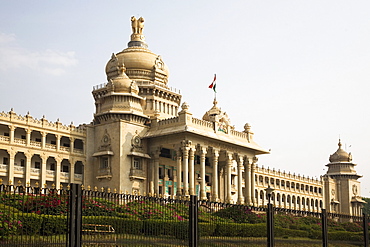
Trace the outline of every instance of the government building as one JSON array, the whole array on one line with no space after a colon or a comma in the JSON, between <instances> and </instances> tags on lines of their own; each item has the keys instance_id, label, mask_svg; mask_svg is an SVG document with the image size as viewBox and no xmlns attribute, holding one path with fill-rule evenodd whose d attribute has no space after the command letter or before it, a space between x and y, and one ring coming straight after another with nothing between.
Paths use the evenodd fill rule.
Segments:
<instances>
[{"instance_id":1,"label":"government building","mask_svg":"<svg viewBox=\"0 0 370 247\"><path fill-rule=\"evenodd\" d=\"M329 158L326 174L321 175L319 180L273 169L267 169L258 165L258 156L270 152L256 144L251 126L247 122L241 132L234 128L227 114L221 110L216 99L210 109L204 109L205 114L200 118L193 116L190 105L183 101L180 92L172 89L169 85L169 70L161 57L148 49L143 33L144 19L131 17L132 33L127 48L117 53L113 53L106 66L107 82L94 87L92 92L95 102L95 114L91 123L78 126L63 124L59 122L51 122L44 118L37 119L29 115L21 116L12 111L0 113L0 178L3 184L25 184L32 186L62 188L71 183L78 183L100 190L109 190L124 193L159 196L181 196L198 195L202 200L259 206L267 205L267 197L265 189L269 186L274 189L271 198L276 207L318 212L325 207L329 212L360 216L363 202L361 198L359 178L351 154L344 151L339 140L338 148Z\"/></svg>"}]
</instances>

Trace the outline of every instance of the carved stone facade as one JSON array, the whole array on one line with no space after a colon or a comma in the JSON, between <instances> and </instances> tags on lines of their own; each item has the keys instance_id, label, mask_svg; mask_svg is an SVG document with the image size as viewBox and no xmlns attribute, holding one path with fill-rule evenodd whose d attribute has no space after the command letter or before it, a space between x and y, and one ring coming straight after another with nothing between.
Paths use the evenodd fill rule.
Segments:
<instances>
[{"instance_id":1,"label":"carved stone facade","mask_svg":"<svg viewBox=\"0 0 370 247\"><path fill-rule=\"evenodd\" d=\"M327 173L318 180L289 173L264 168L257 165L258 155L270 153L254 142L254 135L249 124L245 124L244 130L238 131L232 126L228 115L218 107L218 102L214 100L213 105L204 115L202 119L193 117L190 106L186 103L180 104L182 95L168 86L169 70L162 58L149 50L142 31L144 19L132 17L133 32L127 48L120 52L112 55L106 66L107 82L92 89L96 108L92 123L76 127L72 125L65 126L58 122L52 123L43 118L39 121L28 115L22 117L12 111L8 113L0 113L0 178L6 183L15 183L19 180L30 185L50 186L54 184L58 188L69 183L82 183L87 186L116 190L122 192L170 196L181 196L198 195L200 199L260 206L267 204L265 189L269 186L275 189L272 195L272 201L278 207L312 211L320 211L323 207L332 212L360 215L363 202L360 197L360 185L351 156L340 148L330 158Z\"/></svg>"},{"instance_id":2,"label":"carved stone facade","mask_svg":"<svg viewBox=\"0 0 370 247\"><path fill-rule=\"evenodd\" d=\"M25 185L44 187L46 186L59 188L70 183L82 183L83 179L86 162L85 146L86 142L86 126L82 125L77 127L72 124L68 126L63 125L58 121L54 123L50 122L44 118L39 120L32 117L28 114L24 116L17 115L12 109L8 114L4 112L0 113L0 179L9 184L18 184L18 182Z\"/></svg>"}]
</instances>

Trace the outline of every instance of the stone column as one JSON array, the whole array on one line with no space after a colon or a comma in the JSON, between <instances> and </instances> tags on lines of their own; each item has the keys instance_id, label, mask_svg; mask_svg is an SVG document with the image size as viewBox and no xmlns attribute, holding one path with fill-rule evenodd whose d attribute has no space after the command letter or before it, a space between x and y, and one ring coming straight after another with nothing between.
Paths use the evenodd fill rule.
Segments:
<instances>
[{"instance_id":1,"label":"stone column","mask_svg":"<svg viewBox=\"0 0 370 247\"><path fill-rule=\"evenodd\" d=\"M32 130L30 129L26 129L26 146L29 146L30 144L31 134Z\"/></svg>"},{"instance_id":2,"label":"stone column","mask_svg":"<svg viewBox=\"0 0 370 247\"><path fill-rule=\"evenodd\" d=\"M24 170L25 183L26 185L29 181L30 184L31 167L31 160L33 155L30 153L25 153L26 159L25 172Z\"/></svg>"},{"instance_id":3,"label":"stone column","mask_svg":"<svg viewBox=\"0 0 370 247\"><path fill-rule=\"evenodd\" d=\"M342 206L341 204L343 203L341 199L341 182L342 181L338 180L337 185L337 192L339 204L338 205L338 211L339 213L343 213L342 210Z\"/></svg>"},{"instance_id":4,"label":"stone column","mask_svg":"<svg viewBox=\"0 0 370 247\"><path fill-rule=\"evenodd\" d=\"M179 148L177 156L177 190L176 195L178 196L182 195L181 188L182 188L181 184L182 184L181 174L182 170L182 162L181 151Z\"/></svg>"},{"instance_id":5,"label":"stone column","mask_svg":"<svg viewBox=\"0 0 370 247\"><path fill-rule=\"evenodd\" d=\"M227 153L226 156L227 162L225 171L226 189L226 202L228 203L232 203L231 186L231 177L232 159L232 155L231 153Z\"/></svg>"},{"instance_id":6,"label":"stone column","mask_svg":"<svg viewBox=\"0 0 370 247\"><path fill-rule=\"evenodd\" d=\"M242 178L243 166L243 157L238 156L237 164L238 182L238 200L237 198L238 204L244 204L244 199L242 185L243 176Z\"/></svg>"},{"instance_id":7,"label":"stone column","mask_svg":"<svg viewBox=\"0 0 370 247\"><path fill-rule=\"evenodd\" d=\"M188 162L189 168L189 194L191 195L195 195L195 182L194 161L194 147L192 147L189 151L189 164Z\"/></svg>"},{"instance_id":8,"label":"stone column","mask_svg":"<svg viewBox=\"0 0 370 247\"><path fill-rule=\"evenodd\" d=\"M41 170L40 185L38 185L42 188L43 186L46 182L46 176L47 166L46 168L48 156L44 155L40 155L42 162L41 166Z\"/></svg>"},{"instance_id":9,"label":"stone column","mask_svg":"<svg viewBox=\"0 0 370 247\"><path fill-rule=\"evenodd\" d=\"M254 195L252 193L252 184L251 169L251 165L248 159L246 157L245 170L245 203L248 205L252 205L252 197L250 196Z\"/></svg>"},{"instance_id":10,"label":"stone column","mask_svg":"<svg viewBox=\"0 0 370 247\"><path fill-rule=\"evenodd\" d=\"M159 150L157 150L154 157L154 194L159 195ZM163 191L164 193L164 190Z\"/></svg>"},{"instance_id":11,"label":"stone column","mask_svg":"<svg viewBox=\"0 0 370 247\"><path fill-rule=\"evenodd\" d=\"M14 164L16 152L12 150L9 150L7 151L9 155L8 173L8 180L9 184L10 184L9 180L10 181L14 182Z\"/></svg>"},{"instance_id":12,"label":"stone column","mask_svg":"<svg viewBox=\"0 0 370 247\"><path fill-rule=\"evenodd\" d=\"M150 171L150 177L149 188L149 192L151 195L152 197L154 194L154 168L153 170L154 165L154 161L152 158L149 162L150 166L148 167L148 171Z\"/></svg>"},{"instance_id":13,"label":"stone column","mask_svg":"<svg viewBox=\"0 0 370 247\"><path fill-rule=\"evenodd\" d=\"M70 183L74 183L75 179L75 162L73 158L71 158L69 162L70 162L70 169L69 173Z\"/></svg>"},{"instance_id":14,"label":"stone column","mask_svg":"<svg viewBox=\"0 0 370 247\"><path fill-rule=\"evenodd\" d=\"M204 147L202 147L200 151L201 152L200 163L200 174L201 178L200 187L200 199L203 200L207 200L206 192L205 187L206 187L205 176L205 162L207 151L208 150Z\"/></svg>"},{"instance_id":15,"label":"stone column","mask_svg":"<svg viewBox=\"0 0 370 247\"><path fill-rule=\"evenodd\" d=\"M42 139L41 142L41 148L44 149L45 149L45 148L46 144L45 146L46 142L46 134L47 136L46 132L41 132Z\"/></svg>"},{"instance_id":16,"label":"stone column","mask_svg":"<svg viewBox=\"0 0 370 247\"><path fill-rule=\"evenodd\" d=\"M189 185L188 180L189 166L188 166L189 150L191 148L185 147L183 147L183 183L184 195L187 196L189 195Z\"/></svg>"},{"instance_id":17,"label":"stone column","mask_svg":"<svg viewBox=\"0 0 370 247\"><path fill-rule=\"evenodd\" d=\"M219 202L218 185L219 185L218 176L218 163L219 151L214 149L213 152L213 166L212 183L212 200L216 202Z\"/></svg>"},{"instance_id":18,"label":"stone column","mask_svg":"<svg viewBox=\"0 0 370 247\"><path fill-rule=\"evenodd\" d=\"M70 152L73 153L74 153L74 142L75 138L71 137L69 138L70 140Z\"/></svg>"},{"instance_id":19,"label":"stone column","mask_svg":"<svg viewBox=\"0 0 370 247\"><path fill-rule=\"evenodd\" d=\"M86 155L86 144L84 140L82 140L83 148L83 154Z\"/></svg>"},{"instance_id":20,"label":"stone column","mask_svg":"<svg viewBox=\"0 0 370 247\"><path fill-rule=\"evenodd\" d=\"M255 190L255 175L256 163L254 162L257 162L257 158L253 158L253 160L251 166L251 186L250 190L252 197L252 205L254 206L258 206L256 205ZM258 198L257 199L258 201Z\"/></svg>"},{"instance_id":21,"label":"stone column","mask_svg":"<svg viewBox=\"0 0 370 247\"><path fill-rule=\"evenodd\" d=\"M10 142L11 144L15 142L14 141L15 127L12 125L7 126L9 127L10 133Z\"/></svg>"},{"instance_id":22,"label":"stone column","mask_svg":"<svg viewBox=\"0 0 370 247\"><path fill-rule=\"evenodd\" d=\"M60 150L60 146L61 136L59 135L55 135L56 139L56 148L58 152Z\"/></svg>"},{"instance_id":23,"label":"stone column","mask_svg":"<svg viewBox=\"0 0 370 247\"><path fill-rule=\"evenodd\" d=\"M61 178L60 179L61 175L61 162L64 160L60 157L56 157L55 159L56 163L55 178L55 185L56 187L54 188L58 189L60 188Z\"/></svg>"}]
</instances>

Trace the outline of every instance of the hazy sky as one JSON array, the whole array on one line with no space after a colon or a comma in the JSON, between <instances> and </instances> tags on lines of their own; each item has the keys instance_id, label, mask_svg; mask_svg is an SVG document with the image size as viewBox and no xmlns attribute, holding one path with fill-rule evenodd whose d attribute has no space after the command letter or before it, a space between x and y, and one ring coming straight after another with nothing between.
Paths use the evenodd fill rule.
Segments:
<instances>
[{"instance_id":1,"label":"hazy sky","mask_svg":"<svg viewBox=\"0 0 370 247\"><path fill-rule=\"evenodd\" d=\"M29 111L32 116L39 119L44 115L48 120L55 121L59 118L65 124L90 123L94 112L94 104L91 92L93 86L106 82L105 66L111 55L126 48L131 34L130 16L145 17L144 33L150 50L161 56L170 69L169 86L180 90L194 117L201 118L205 112L211 108L214 95L208 85L212 82L213 74L217 74L217 97L220 107L227 112L236 130L242 131L245 123L250 123L255 134L255 141L266 149L271 149L271 154L260 156L259 165L317 178L326 173L329 155L336 152L339 135L345 149L352 153L358 174L362 174L362 195L370 198L370 114L368 110L370 103L370 1L301 1L297 0L262 1L100 1L0 1L0 111L9 111L12 107L16 113L24 115Z\"/></svg>"}]
</instances>

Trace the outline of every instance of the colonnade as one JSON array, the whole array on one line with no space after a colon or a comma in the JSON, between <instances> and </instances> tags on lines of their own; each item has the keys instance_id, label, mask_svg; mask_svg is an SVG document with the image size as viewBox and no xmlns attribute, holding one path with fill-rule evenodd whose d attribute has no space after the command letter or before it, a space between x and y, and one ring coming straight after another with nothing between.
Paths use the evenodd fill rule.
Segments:
<instances>
[{"instance_id":1,"label":"colonnade","mask_svg":"<svg viewBox=\"0 0 370 247\"><path fill-rule=\"evenodd\" d=\"M254 174L255 163L257 160L253 155L241 154L225 149L199 145L194 145L190 140L183 140L180 145L177 145L176 154L176 166L174 170L174 181L178 184L175 193L178 196L188 196L197 194L196 188L199 183L199 188L198 195L201 200L205 200L210 199L216 202L222 202L254 205L254 199L252 195L255 187ZM153 154L151 162L153 167L149 182L149 193L159 195L159 158L160 150L158 147ZM211 174L211 187L210 198L207 198L206 185L206 169L208 174ZM199 164L196 164L195 155L199 155ZM206 157L209 161L208 168L206 168ZM236 174L232 172L232 168L236 168Z\"/></svg>"},{"instance_id":2,"label":"colonnade","mask_svg":"<svg viewBox=\"0 0 370 247\"><path fill-rule=\"evenodd\" d=\"M13 149L5 150L0 150L2 152L6 151L8 160L7 164L2 164L0 168L0 172L5 171L5 176L0 176L5 181L12 184L16 179L20 178L24 179L25 183L29 183L33 180L37 180L41 187L49 181L54 181L57 190L62 182L74 183L75 182L83 182L83 163L81 159L70 157L66 158L59 155L40 153L35 153L30 150L22 152L13 151ZM62 178L62 166L68 166L68 172L66 172L69 178ZM76 164L80 166L78 170L80 170L80 173L76 174L75 173ZM36 168L34 163L39 161L40 167ZM19 164L22 159L24 157L24 164ZM75 175L80 176L82 177L76 180Z\"/></svg>"}]
</instances>

